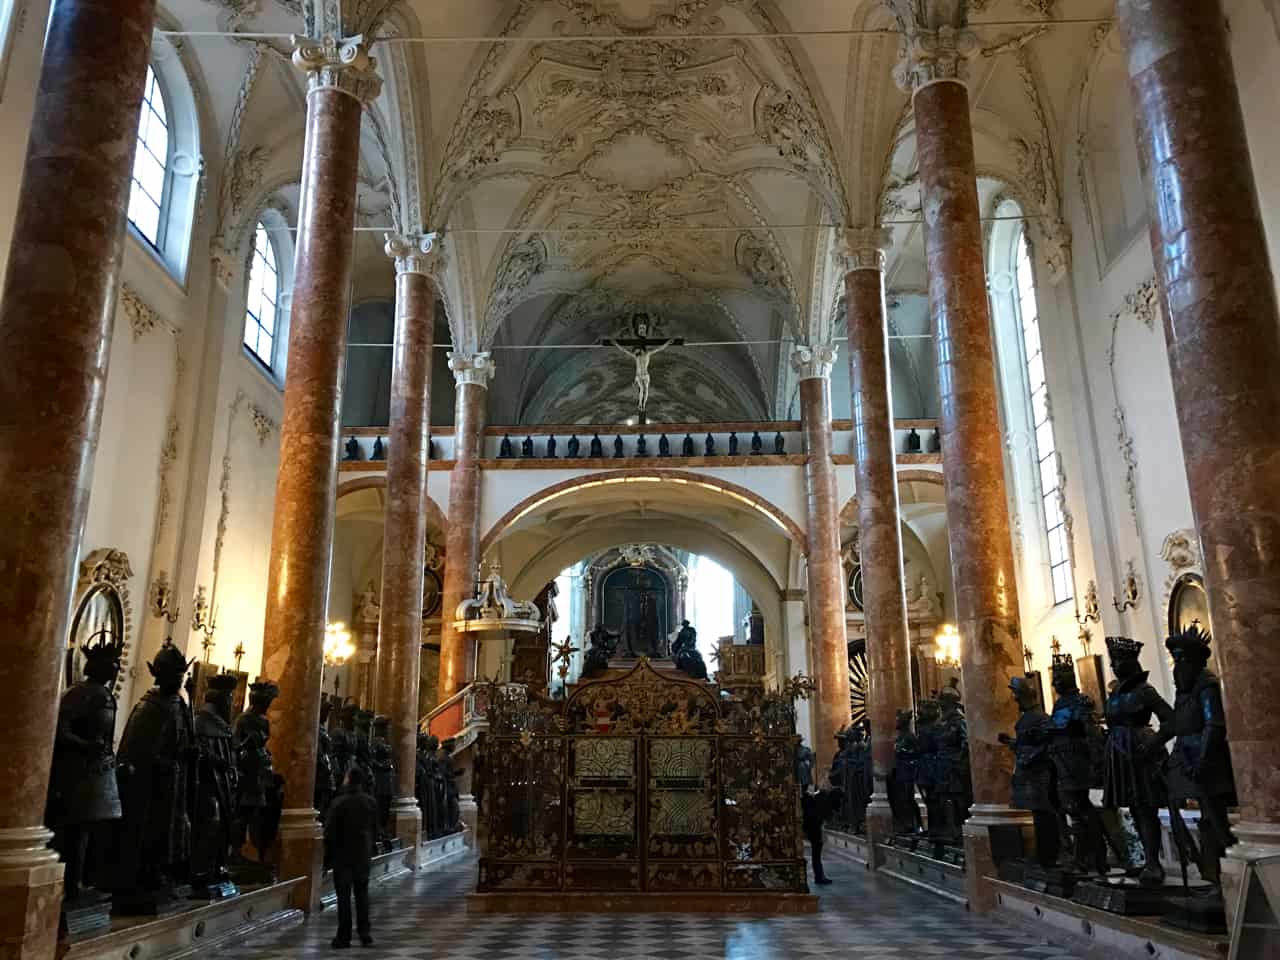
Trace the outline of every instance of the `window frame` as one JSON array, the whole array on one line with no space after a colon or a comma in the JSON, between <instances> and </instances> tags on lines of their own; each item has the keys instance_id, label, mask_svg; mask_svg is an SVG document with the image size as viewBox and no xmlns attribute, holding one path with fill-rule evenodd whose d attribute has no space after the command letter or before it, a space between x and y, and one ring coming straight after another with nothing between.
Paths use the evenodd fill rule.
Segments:
<instances>
[{"instance_id":1,"label":"window frame","mask_svg":"<svg viewBox=\"0 0 1280 960\"><path fill-rule=\"evenodd\" d=\"M149 237L130 215L128 222L130 228L155 254L163 259L172 209L173 165L175 150L171 102L160 73L153 63L148 63L147 72L148 81L144 92L138 127L135 131L135 151L134 166L131 172L130 203L135 189L142 189L157 206L157 225L155 239ZM147 112L156 113L153 105L155 97L147 97L152 87L158 97L164 114L162 120L165 130L165 156L163 160L163 179L159 199L152 198L136 175L138 151L145 150L151 152L142 135L142 122L147 116Z\"/></svg>"},{"instance_id":2,"label":"window frame","mask_svg":"<svg viewBox=\"0 0 1280 960\"><path fill-rule=\"evenodd\" d=\"M280 252L272 235L272 229L263 218L255 219L247 263L245 287L245 299L241 332L241 344L246 353L265 368L273 376L277 375L277 359L280 353L281 314L284 284L280 264ZM258 240L264 239L270 256L269 266L275 278L275 290L271 299L270 356L265 357L249 343L248 330L251 321L257 329L255 344L260 346L262 333L268 329L262 322L262 317L251 310L250 301L255 294L254 285L254 271L260 258L266 263L267 258L259 253ZM259 291L259 305L264 294L266 289Z\"/></svg>"}]
</instances>

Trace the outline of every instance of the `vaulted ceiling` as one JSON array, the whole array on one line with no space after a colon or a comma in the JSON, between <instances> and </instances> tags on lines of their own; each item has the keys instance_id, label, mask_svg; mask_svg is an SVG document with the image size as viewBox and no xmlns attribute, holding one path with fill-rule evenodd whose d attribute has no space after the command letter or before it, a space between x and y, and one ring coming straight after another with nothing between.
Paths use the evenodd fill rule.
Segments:
<instances>
[{"instance_id":1,"label":"vaulted ceiling","mask_svg":"<svg viewBox=\"0 0 1280 960\"><path fill-rule=\"evenodd\" d=\"M843 320L837 247L844 227L887 223L895 233L888 277L892 324L904 337L927 332L919 202L909 101L892 79L901 36L890 8L880 0L412 0L364 6L351 15L371 25L385 90L366 118L356 299L391 295L391 272L377 227L436 230L444 234L445 266L439 281L455 349L493 349L500 373L491 388L491 422L620 420L634 411L633 362L596 342L618 334L633 311L656 315L659 334L690 342L653 360L652 420L785 418L795 393L790 345L831 340ZM1060 212L1067 147L1074 139L1076 103L1111 12L1108 0L946 0L945 6L968 9L978 43L971 87L984 201L1011 194L1034 216L1037 252L1047 264L1065 264L1070 248ZM301 78L288 72L284 40L192 40L191 51L207 79L224 159L221 172L236 188L218 212L227 228L269 201L294 214L301 147ZM223 0L216 18L200 0L178 0L169 26L280 33L301 31L300 7L269 0ZM896 342L893 368L904 416L936 413L928 340Z\"/></svg>"}]
</instances>

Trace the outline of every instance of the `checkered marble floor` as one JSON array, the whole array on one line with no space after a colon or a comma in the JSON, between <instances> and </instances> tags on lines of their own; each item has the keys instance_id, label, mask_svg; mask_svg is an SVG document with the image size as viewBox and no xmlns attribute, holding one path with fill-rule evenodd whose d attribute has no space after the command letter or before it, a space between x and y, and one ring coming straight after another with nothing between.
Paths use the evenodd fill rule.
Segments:
<instances>
[{"instance_id":1,"label":"checkered marble floor","mask_svg":"<svg viewBox=\"0 0 1280 960\"><path fill-rule=\"evenodd\" d=\"M1038 942L1000 922L970 915L961 908L892 880L869 877L861 867L830 856L828 870L835 884L820 890L822 901L817 915L768 918L744 918L709 915L467 915L464 897L475 881L475 860L467 860L412 879L390 881L371 890L374 947L339 954L329 947L337 922L333 909L297 928L214 954L222 960L317 960L321 957L350 956L352 960L651 960L790 960L848 958L859 960L922 960L933 957L949 960L1078 960L1074 955Z\"/></svg>"}]
</instances>

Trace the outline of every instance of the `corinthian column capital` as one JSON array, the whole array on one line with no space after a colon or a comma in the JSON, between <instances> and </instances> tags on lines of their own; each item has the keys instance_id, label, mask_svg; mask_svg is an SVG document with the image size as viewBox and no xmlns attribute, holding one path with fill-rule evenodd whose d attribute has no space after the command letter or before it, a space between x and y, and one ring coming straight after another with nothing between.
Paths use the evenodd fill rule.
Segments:
<instances>
[{"instance_id":1,"label":"corinthian column capital","mask_svg":"<svg viewBox=\"0 0 1280 960\"><path fill-rule=\"evenodd\" d=\"M489 352L478 352L469 354L449 352L447 356L450 369L454 374L457 385L468 384L475 384L486 388L495 371L495 365Z\"/></svg>"},{"instance_id":2,"label":"corinthian column capital","mask_svg":"<svg viewBox=\"0 0 1280 960\"><path fill-rule=\"evenodd\" d=\"M443 257L443 240L437 233L422 233L405 234L385 233L385 250L387 256L394 259L397 275L408 273L428 276L436 272Z\"/></svg>"},{"instance_id":3,"label":"corinthian column capital","mask_svg":"<svg viewBox=\"0 0 1280 960\"><path fill-rule=\"evenodd\" d=\"M801 380L819 378L828 380L839 349L835 344L819 344L817 345L797 345L791 356L791 362Z\"/></svg>"},{"instance_id":4,"label":"corinthian column capital","mask_svg":"<svg viewBox=\"0 0 1280 960\"><path fill-rule=\"evenodd\" d=\"M945 81L967 83L968 61L979 51L977 37L967 28L970 0L884 0L898 21L903 36L899 62L894 71L895 80L903 91L912 93L929 84Z\"/></svg>"},{"instance_id":5,"label":"corinthian column capital","mask_svg":"<svg viewBox=\"0 0 1280 960\"><path fill-rule=\"evenodd\" d=\"M368 54L363 35L339 39L331 35L316 39L293 35L292 40L294 47L292 58L295 65L308 73L308 93L321 89L334 89L351 96L363 104L375 100L381 89L381 80L377 73L375 59Z\"/></svg>"},{"instance_id":6,"label":"corinthian column capital","mask_svg":"<svg viewBox=\"0 0 1280 960\"><path fill-rule=\"evenodd\" d=\"M861 270L869 270L884 271L887 251L892 247L892 232L885 228L856 228L844 231L838 243L837 254L845 273Z\"/></svg>"}]
</instances>

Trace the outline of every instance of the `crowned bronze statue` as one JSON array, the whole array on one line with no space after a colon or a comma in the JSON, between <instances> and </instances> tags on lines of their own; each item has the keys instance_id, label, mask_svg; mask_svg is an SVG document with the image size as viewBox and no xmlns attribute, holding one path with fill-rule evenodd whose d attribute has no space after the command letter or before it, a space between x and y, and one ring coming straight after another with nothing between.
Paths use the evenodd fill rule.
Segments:
<instances>
[{"instance_id":1,"label":"crowned bronze statue","mask_svg":"<svg viewBox=\"0 0 1280 960\"><path fill-rule=\"evenodd\" d=\"M1020 712L1013 738L1003 732L998 735L999 741L1012 748L1015 758L1015 767L1012 777L1011 807L1030 811L1033 817L1036 860L1042 868L1049 869L1056 865L1060 844L1060 836L1054 789L1055 766L1049 751L1054 723L1042 708L1039 692L1028 677L1014 676L1009 685Z\"/></svg>"},{"instance_id":2,"label":"crowned bronze statue","mask_svg":"<svg viewBox=\"0 0 1280 960\"><path fill-rule=\"evenodd\" d=\"M924 800L927 814L927 830L930 841L936 844L943 828L944 816L940 794L937 788L937 741L940 733L939 720L940 714L938 701L929 697L917 701L915 722L917 750L916 783Z\"/></svg>"},{"instance_id":3,"label":"crowned bronze statue","mask_svg":"<svg viewBox=\"0 0 1280 960\"><path fill-rule=\"evenodd\" d=\"M194 719L196 738L200 753L193 824L191 872L194 898L212 899L235 895L238 891L227 868L237 810L238 773L231 720L233 699L239 679L233 674L220 674L209 677L203 704Z\"/></svg>"},{"instance_id":4,"label":"crowned bronze statue","mask_svg":"<svg viewBox=\"0 0 1280 960\"><path fill-rule=\"evenodd\" d=\"M375 714L371 711L360 709L356 711L353 742L353 756L352 765L360 768L365 778L365 790L372 796L374 785L373 752L372 745L372 726Z\"/></svg>"},{"instance_id":5,"label":"crowned bronze statue","mask_svg":"<svg viewBox=\"0 0 1280 960\"><path fill-rule=\"evenodd\" d=\"M934 838L943 844L956 845L961 841L961 826L967 818L972 792L966 722L963 714L961 696L956 681L953 677L948 686L937 694L940 714L933 740L934 786L944 820Z\"/></svg>"},{"instance_id":6,"label":"crowned bronze statue","mask_svg":"<svg viewBox=\"0 0 1280 960\"><path fill-rule=\"evenodd\" d=\"M919 740L912 728L913 715L910 709L901 709L896 712L896 731L894 747L894 767L888 782L889 803L893 812L895 834L917 834L922 826L919 806L916 799L916 775L920 752Z\"/></svg>"},{"instance_id":7,"label":"crowned bronze statue","mask_svg":"<svg viewBox=\"0 0 1280 960\"><path fill-rule=\"evenodd\" d=\"M692 627L688 620L683 620L681 628L672 644L671 651L676 668L696 680L706 680L708 676L706 665L701 654L698 650L696 629Z\"/></svg>"},{"instance_id":8,"label":"crowned bronze statue","mask_svg":"<svg viewBox=\"0 0 1280 960\"><path fill-rule=\"evenodd\" d=\"M328 695L322 694L317 742L314 799L315 808L323 819L337 786L334 776L333 739L329 729L329 721L335 702Z\"/></svg>"},{"instance_id":9,"label":"crowned bronze statue","mask_svg":"<svg viewBox=\"0 0 1280 960\"><path fill-rule=\"evenodd\" d=\"M103 632L95 635L81 650L84 657L84 679L65 690L60 701L45 821L54 834L53 845L65 863L64 910L71 911L83 904L104 902L109 895L99 892L85 870L90 860L100 863L107 838L104 831L108 823L121 819L122 813L113 742L118 703L112 688L122 665L123 643Z\"/></svg>"},{"instance_id":10,"label":"crowned bronze statue","mask_svg":"<svg viewBox=\"0 0 1280 960\"><path fill-rule=\"evenodd\" d=\"M1236 804L1236 791L1219 679L1208 668L1211 637L1194 624L1166 639L1166 645L1173 658L1176 693L1171 730L1175 738L1167 769L1169 803L1175 840L1184 859L1195 859L1202 879L1217 887L1221 881L1220 861L1227 847L1235 842L1228 819L1227 808ZM1182 819L1182 810L1189 800L1195 801L1200 810L1198 848Z\"/></svg>"},{"instance_id":11,"label":"crowned bronze statue","mask_svg":"<svg viewBox=\"0 0 1280 960\"><path fill-rule=\"evenodd\" d=\"M238 824L234 834L234 845L241 848L246 834L257 852L257 865L265 864L274 841L279 819L281 796L268 743L270 739L270 723L267 713L272 703L279 695L278 685L266 679L250 684L249 708L236 719L234 733L240 777L237 804Z\"/></svg>"},{"instance_id":12,"label":"crowned bronze statue","mask_svg":"<svg viewBox=\"0 0 1280 960\"><path fill-rule=\"evenodd\" d=\"M1105 874L1107 869L1104 827L1099 812L1090 799L1090 789L1101 785L1101 763L1105 739L1092 698L1079 691L1072 655L1054 653L1052 659L1052 687L1056 697L1051 715L1052 729L1049 751L1055 767L1055 784L1058 808L1069 819L1072 843L1072 869L1077 873Z\"/></svg>"},{"instance_id":13,"label":"crowned bronze statue","mask_svg":"<svg viewBox=\"0 0 1280 960\"><path fill-rule=\"evenodd\" d=\"M1117 681L1107 698L1104 711L1108 729L1105 754L1103 804L1110 809L1128 808L1137 828L1145 854L1145 864L1139 876L1142 885L1162 885L1165 875L1160 860L1161 827L1157 810L1166 803L1168 794L1163 770L1167 758L1164 736L1151 729L1150 724L1153 715L1159 719L1161 727L1168 729L1173 719L1173 710L1148 681L1148 673L1141 668L1139 656L1143 643L1125 637L1106 637L1111 669Z\"/></svg>"},{"instance_id":14,"label":"crowned bronze statue","mask_svg":"<svg viewBox=\"0 0 1280 960\"><path fill-rule=\"evenodd\" d=\"M839 749L833 761L829 779L832 787L839 789L840 795L836 813L837 822L856 833L865 832L866 810L872 791L869 743L865 726L860 723L851 725L838 733L836 738Z\"/></svg>"},{"instance_id":15,"label":"crowned bronze statue","mask_svg":"<svg viewBox=\"0 0 1280 960\"><path fill-rule=\"evenodd\" d=\"M457 782L458 774L451 757L455 747L455 741L450 738L442 742L439 754L439 761L444 783L444 812L442 820L443 826L442 834L451 834L461 829L460 810L460 790Z\"/></svg>"},{"instance_id":16,"label":"crowned bronze statue","mask_svg":"<svg viewBox=\"0 0 1280 960\"><path fill-rule=\"evenodd\" d=\"M176 898L186 893L178 884L190 872L192 791L198 754L192 714L180 691L189 663L181 651L167 641L148 667L156 683L134 706L122 736L118 753L120 793L123 816L115 874L114 912L125 915L162 913L171 908Z\"/></svg>"},{"instance_id":17,"label":"crowned bronze statue","mask_svg":"<svg viewBox=\"0 0 1280 960\"><path fill-rule=\"evenodd\" d=\"M380 714L374 717L372 724L371 751L371 764L374 775L372 790L379 812L379 831L383 837L391 837L391 806L394 799L397 777L390 740L390 718Z\"/></svg>"}]
</instances>

